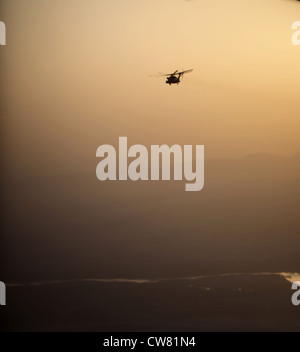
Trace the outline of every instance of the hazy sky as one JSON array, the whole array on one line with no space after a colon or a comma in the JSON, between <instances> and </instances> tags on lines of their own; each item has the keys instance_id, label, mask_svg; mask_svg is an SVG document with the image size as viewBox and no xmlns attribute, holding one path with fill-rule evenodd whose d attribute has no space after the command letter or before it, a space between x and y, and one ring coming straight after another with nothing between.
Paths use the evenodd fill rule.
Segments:
<instances>
[{"instance_id":1,"label":"hazy sky","mask_svg":"<svg viewBox=\"0 0 300 352\"><path fill-rule=\"evenodd\" d=\"M267 153L289 155L300 151L299 93L300 89L300 47L291 45L292 23L300 18L300 3L292 0L254 0L250 1L232 0L223 1L199 0L192 1L174 0L26 0L0 0L1 6L0 19L7 25L7 47L0 47L1 95L6 102L2 108L2 130L7 167L21 173L94 171L97 163L95 156L97 147L102 144L116 144L119 136L128 136L129 144L205 144L207 158L224 158L239 157L255 153ZM171 72L182 69L194 68L194 72L185 76L179 86L167 86L162 78L148 77L160 71Z\"/></svg>"}]
</instances>

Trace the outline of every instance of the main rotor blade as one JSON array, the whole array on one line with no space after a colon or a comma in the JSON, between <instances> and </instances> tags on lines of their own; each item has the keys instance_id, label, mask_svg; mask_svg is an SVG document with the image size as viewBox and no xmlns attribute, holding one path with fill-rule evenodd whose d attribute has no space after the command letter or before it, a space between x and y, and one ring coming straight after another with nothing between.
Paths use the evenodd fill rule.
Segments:
<instances>
[{"instance_id":1,"label":"main rotor blade","mask_svg":"<svg viewBox=\"0 0 300 352\"><path fill-rule=\"evenodd\" d=\"M177 69L174 73L172 73L168 74L160 72L157 73L159 74L153 75L150 76L154 77L163 77L176 76L178 75L179 77L184 75L185 73L189 73L193 71L193 69L189 69L191 70L187 70L179 72L178 71Z\"/></svg>"},{"instance_id":2,"label":"main rotor blade","mask_svg":"<svg viewBox=\"0 0 300 352\"><path fill-rule=\"evenodd\" d=\"M152 75L149 76L151 77L158 77L171 76L169 74L159 73L158 74Z\"/></svg>"},{"instance_id":3,"label":"main rotor blade","mask_svg":"<svg viewBox=\"0 0 300 352\"><path fill-rule=\"evenodd\" d=\"M160 72L157 73L161 76L169 76L173 74L167 74Z\"/></svg>"},{"instance_id":4,"label":"main rotor blade","mask_svg":"<svg viewBox=\"0 0 300 352\"><path fill-rule=\"evenodd\" d=\"M186 70L178 73L176 74L181 74L181 75L192 72L194 70L192 69L188 70Z\"/></svg>"}]
</instances>

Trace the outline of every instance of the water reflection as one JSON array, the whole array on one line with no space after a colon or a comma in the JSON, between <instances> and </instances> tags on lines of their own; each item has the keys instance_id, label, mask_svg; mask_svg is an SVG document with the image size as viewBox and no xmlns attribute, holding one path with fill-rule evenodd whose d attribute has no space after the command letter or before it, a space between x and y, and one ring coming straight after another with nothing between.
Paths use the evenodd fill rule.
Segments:
<instances>
[{"instance_id":1,"label":"water reflection","mask_svg":"<svg viewBox=\"0 0 300 352\"><path fill-rule=\"evenodd\" d=\"M300 283L300 274L298 273L283 273L279 274L281 275L287 280L292 283L297 282L295 281L299 281Z\"/></svg>"},{"instance_id":2,"label":"water reflection","mask_svg":"<svg viewBox=\"0 0 300 352\"><path fill-rule=\"evenodd\" d=\"M259 273L230 273L211 275L205 275L182 277L165 278L155 279L134 279L118 278L108 279L94 278L78 279L60 280L46 281L42 281L23 283L11 283L6 286L12 287L35 286L51 285L81 282L116 283L149 284L153 284L170 281L191 281L212 278L221 278L241 276L280 276L292 283L298 281L300 282L300 273L288 273L284 272L278 273L264 272Z\"/></svg>"}]
</instances>

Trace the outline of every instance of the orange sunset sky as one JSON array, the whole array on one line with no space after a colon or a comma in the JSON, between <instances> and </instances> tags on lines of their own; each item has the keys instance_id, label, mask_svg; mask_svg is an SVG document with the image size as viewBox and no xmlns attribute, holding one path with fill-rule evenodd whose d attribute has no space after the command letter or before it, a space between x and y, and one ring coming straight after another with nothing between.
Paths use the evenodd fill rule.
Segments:
<instances>
[{"instance_id":1,"label":"orange sunset sky","mask_svg":"<svg viewBox=\"0 0 300 352\"><path fill-rule=\"evenodd\" d=\"M207 158L234 158L256 153L269 153L288 156L300 151L299 93L300 89L300 47L291 45L292 23L300 19L300 3L292 0L213 1L209 0L115 0L111 1L95 0L23 0L1 1L0 19L7 24L7 46L0 48L2 111L2 135L7 171L22 174L88 171L95 170L97 147L102 144L117 144L118 136L127 136L129 144L205 144ZM152 78L151 74L193 68L194 72L185 76L181 85L166 86L164 78Z\"/></svg>"}]
</instances>

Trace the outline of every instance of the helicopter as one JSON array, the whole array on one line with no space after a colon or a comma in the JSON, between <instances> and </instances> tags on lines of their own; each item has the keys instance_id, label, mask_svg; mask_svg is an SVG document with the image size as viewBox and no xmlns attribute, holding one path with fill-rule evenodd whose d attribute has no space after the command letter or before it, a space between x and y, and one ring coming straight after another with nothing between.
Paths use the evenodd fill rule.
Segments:
<instances>
[{"instance_id":1,"label":"helicopter","mask_svg":"<svg viewBox=\"0 0 300 352\"><path fill-rule=\"evenodd\" d=\"M180 83L180 79L184 74L189 73L193 71L193 69L189 69L191 70L187 70L179 72L178 71L177 69L174 73L168 74L162 73L158 73L160 74L154 76L158 77L167 77L166 84L172 85L173 84L178 84Z\"/></svg>"}]
</instances>

